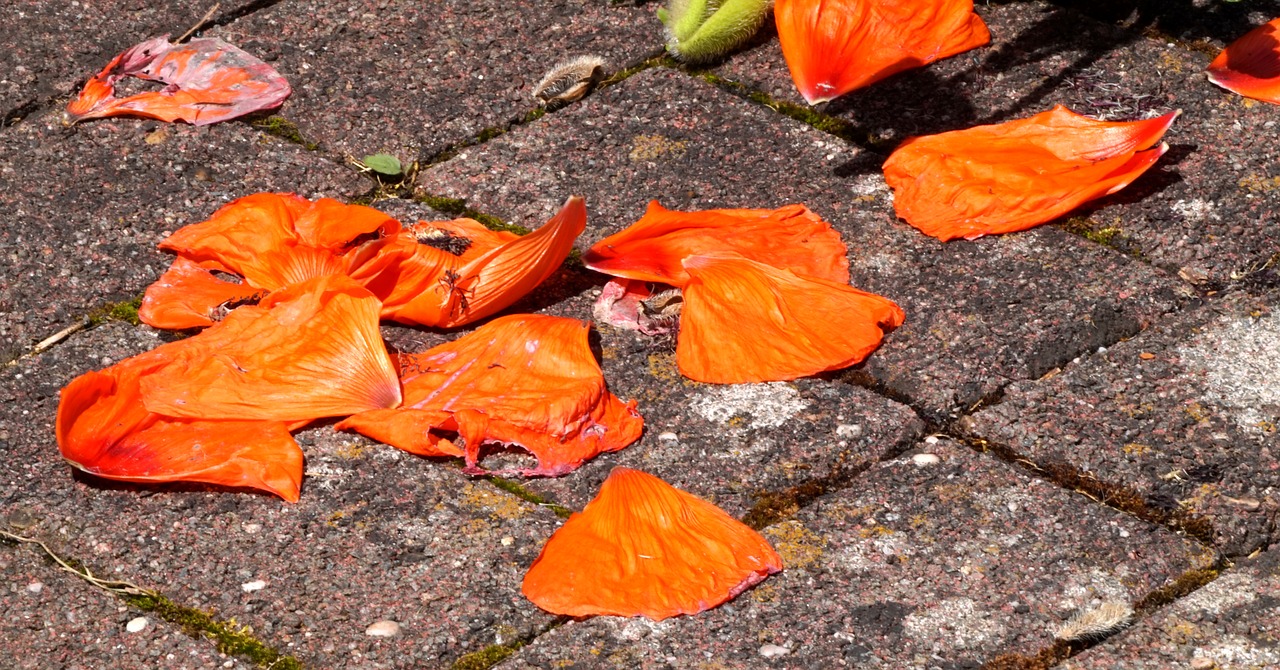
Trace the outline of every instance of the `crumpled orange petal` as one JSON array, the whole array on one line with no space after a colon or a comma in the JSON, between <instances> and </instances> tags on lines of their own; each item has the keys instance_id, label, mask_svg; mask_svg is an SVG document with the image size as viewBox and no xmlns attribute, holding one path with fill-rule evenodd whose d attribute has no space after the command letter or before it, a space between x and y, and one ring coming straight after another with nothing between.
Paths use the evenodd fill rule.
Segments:
<instances>
[{"instance_id":1,"label":"crumpled orange petal","mask_svg":"<svg viewBox=\"0 0 1280 670\"><path fill-rule=\"evenodd\" d=\"M682 614L691 615L716 607L782 569L782 560L762 536L711 504L643 472L615 467L595 498L554 533L524 577L522 593L537 606L551 613L579 617L595 615L640 616L661 620Z\"/></svg>"},{"instance_id":2,"label":"crumpled orange petal","mask_svg":"<svg viewBox=\"0 0 1280 670\"><path fill-rule=\"evenodd\" d=\"M638 439L644 426L633 402L625 403L607 391L603 376L588 343L589 325L574 319L537 315L514 315L498 318L467 335L423 353L401 356L404 402L401 408L370 411L353 416L336 425L338 429L350 429L410 452L428 456L466 456L468 471L478 473L482 445L495 443L520 446L538 458L538 467L516 472L523 476L554 476L569 472L599 453L619 450ZM455 433L465 441L465 453L448 438Z\"/></svg>"},{"instance_id":3,"label":"crumpled orange petal","mask_svg":"<svg viewBox=\"0 0 1280 670\"><path fill-rule=\"evenodd\" d=\"M850 366L862 361L879 346L885 330L899 327L905 318L901 309L890 300L852 288L843 283L805 276L743 258L727 256L692 256L683 262L691 279L684 289L684 303L676 355L680 372L693 380L714 383L740 383L787 380Z\"/></svg>"},{"instance_id":4,"label":"crumpled orange petal","mask_svg":"<svg viewBox=\"0 0 1280 670\"><path fill-rule=\"evenodd\" d=\"M776 0L774 10L780 44L797 89L810 104L825 102L899 72L910 69L987 44L991 38L985 24L973 11L973 0L900 0L871 2L866 0Z\"/></svg>"},{"instance_id":5,"label":"crumpled orange petal","mask_svg":"<svg viewBox=\"0 0 1280 670\"><path fill-rule=\"evenodd\" d=\"M199 482L232 487L248 487L271 492L290 502L297 502L303 473L303 455L284 423L268 421L209 421L174 419L146 411L140 396L140 379L163 367L182 350L191 346L190 339L165 345L99 372L87 372L63 388L57 415L57 440L62 456L76 468L100 477L131 482Z\"/></svg>"},{"instance_id":6,"label":"crumpled orange petal","mask_svg":"<svg viewBox=\"0 0 1280 670\"><path fill-rule=\"evenodd\" d=\"M179 45L169 43L166 35L136 45L119 54L99 73L89 81L77 99L68 105L65 116L69 123L90 119L122 115L140 116L169 122L184 121L199 126L229 120L255 111L277 107L289 96L291 90L286 80L267 64L218 38L201 38ZM114 86L120 80L129 76L167 84L163 90L143 92L123 98L114 98Z\"/></svg>"},{"instance_id":7,"label":"crumpled orange petal","mask_svg":"<svg viewBox=\"0 0 1280 670\"><path fill-rule=\"evenodd\" d=\"M179 254L170 270L148 289L139 315L143 322L158 328L187 328L213 325L217 310L229 302L243 303L242 296L258 296L287 286L330 274L351 274L364 263L377 262L378 251L386 238L400 231L400 223L375 209L323 199L314 202L290 193L259 193L235 200L219 209L209 220L183 227L160 243L159 248ZM243 285L217 279L209 270L217 270L244 277Z\"/></svg>"},{"instance_id":8,"label":"crumpled orange petal","mask_svg":"<svg viewBox=\"0 0 1280 670\"><path fill-rule=\"evenodd\" d=\"M808 275L848 283L849 275L846 248L838 232L804 205L795 204L776 209L726 209L685 212L668 210L653 200L643 217L633 225L595 244L583 257L587 267L616 277L660 283L680 287L686 283L688 276L681 263L688 256L707 253L729 252Z\"/></svg>"},{"instance_id":9,"label":"crumpled orange petal","mask_svg":"<svg viewBox=\"0 0 1280 670\"><path fill-rule=\"evenodd\" d=\"M1280 17L1252 30L1228 46L1216 57L1207 70L1209 80L1220 87L1249 98L1280 104Z\"/></svg>"},{"instance_id":10,"label":"crumpled orange petal","mask_svg":"<svg viewBox=\"0 0 1280 670\"><path fill-rule=\"evenodd\" d=\"M344 275L331 275L280 289L256 304L239 307L222 321L189 340L189 345L166 365L141 381L142 398L147 410L168 416L198 419L251 419L295 422L399 406L402 397L398 375L382 341L378 325L380 302L369 292Z\"/></svg>"},{"instance_id":11,"label":"crumpled orange petal","mask_svg":"<svg viewBox=\"0 0 1280 670\"><path fill-rule=\"evenodd\" d=\"M886 181L893 189L896 214L924 233L943 241L1024 230L1052 220L1088 201L1117 192L1145 173L1168 148L1164 143L1154 147L1180 112L1176 111L1157 118L1130 122L1097 121L1059 106L1029 118L906 140L883 165Z\"/></svg>"}]
</instances>

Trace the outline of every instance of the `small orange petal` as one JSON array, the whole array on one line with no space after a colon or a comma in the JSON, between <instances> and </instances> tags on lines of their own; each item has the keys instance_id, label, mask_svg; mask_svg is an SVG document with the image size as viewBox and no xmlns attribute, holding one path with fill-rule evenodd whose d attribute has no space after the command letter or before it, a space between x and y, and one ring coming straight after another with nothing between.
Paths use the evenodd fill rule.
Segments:
<instances>
[{"instance_id":1,"label":"small orange petal","mask_svg":"<svg viewBox=\"0 0 1280 670\"><path fill-rule=\"evenodd\" d=\"M1223 50L1210 65L1207 71L1209 80L1218 86L1249 98L1280 104L1280 17L1250 31Z\"/></svg>"},{"instance_id":2,"label":"small orange petal","mask_svg":"<svg viewBox=\"0 0 1280 670\"><path fill-rule=\"evenodd\" d=\"M587 267L616 277L681 286L689 279L681 263L687 256L710 253L732 253L804 274L848 283L849 275L846 248L839 235L831 226L803 205L795 204L776 209L725 209L684 212L668 210L653 200L643 217L633 225L597 243L583 256Z\"/></svg>"},{"instance_id":3,"label":"small orange petal","mask_svg":"<svg viewBox=\"0 0 1280 670\"><path fill-rule=\"evenodd\" d=\"M1105 122L1078 115L1059 105L1051 110L1029 118L906 140L890 157L884 167L886 181L893 189L896 214L924 233L944 241L958 238L975 239L984 235L1024 230L1052 220L1088 201L1118 191L1140 176L1168 149L1162 144L1153 148L1178 115L1177 111L1149 120L1129 122Z\"/></svg>"},{"instance_id":4,"label":"small orange petal","mask_svg":"<svg viewBox=\"0 0 1280 670\"><path fill-rule=\"evenodd\" d=\"M378 325L379 300L346 276L334 275L277 290L256 306L244 306L230 313L224 320L189 340L191 346L160 370L142 381L143 399L148 410L171 417L210 419L253 419L291 422L399 406L402 397L398 377L381 337Z\"/></svg>"},{"instance_id":5,"label":"small orange petal","mask_svg":"<svg viewBox=\"0 0 1280 670\"><path fill-rule=\"evenodd\" d=\"M265 296L265 292L247 285L222 280L201 264L179 256L167 271L147 289L138 312L139 318L142 322L155 328L170 329L204 328L211 325L220 317L217 313L219 309L254 303ZM208 265L217 265L209 261Z\"/></svg>"},{"instance_id":6,"label":"small orange petal","mask_svg":"<svg viewBox=\"0 0 1280 670\"><path fill-rule=\"evenodd\" d=\"M782 569L782 560L763 537L715 506L643 472L615 467L595 498L553 534L525 576L521 592L537 606L551 613L578 617L596 615L643 616L657 621L682 614L691 615L716 607Z\"/></svg>"},{"instance_id":7,"label":"small orange petal","mask_svg":"<svg viewBox=\"0 0 1280 670\"><path fill-rule=\"evenodd\" d=\"M825 102L899 72L910 69L987 44L991 40L986 26L974 12L972 0L896 0L892 2L868 2L864 0L777 0L774 10L781 48L798 90L810 104Z\"/></svg>"},{"instance_id":8,"label":"small orange petal","mask_svg":"<svg viewBox=\"0 0 1280 670\"><path fill-rule=\"evenodd\" d=\"M898 327L905 319L902 310L890 300L836 282L803 276L739 257L717 256L693 256L683 262L691 278L684 290L684 302L676 355L680 372L693 380L715 383L739 383L787 380L845 367L861 362L880 345L884 330Z\"/></svg>"}]
</instances>

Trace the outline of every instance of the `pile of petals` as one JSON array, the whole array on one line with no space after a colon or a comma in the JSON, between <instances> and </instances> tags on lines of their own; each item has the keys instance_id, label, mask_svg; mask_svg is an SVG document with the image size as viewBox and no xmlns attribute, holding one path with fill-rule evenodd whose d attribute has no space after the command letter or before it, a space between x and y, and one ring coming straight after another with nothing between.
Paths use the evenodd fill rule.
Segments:
<instances>
[{"instance_id":1,"label":"pile of petals","mask_svg":"<svg viewBox=\"0 0 1280 670\"><path fill-rule=\"evenodd\" d=\"M1089 201L1118 191L1140 177L1169 147L1159 141L1178 115L1177 111L1152 119L1128 122L1105 122L1078 115L1061 106L1029 118L906 140L883 165L886 182L893 189L896 214L924 233L943 241L1024 230L1052 220Z\"/></svg>"},{"instance_id":2,"label":"pile of petals","mask_svg":"<svg viewBox=\"0 0 1280 670\"><path fill-rule=\"evenodd\" d=\"M763 537L710 503L675 488L646 473L616 467L583 512L574 515L550 538L524 578L522 593L547 612L578 617L594 615L641 616L659 620L682 614L695 614L719 605L782 569L782 560Z\"/></svg>"},{"instance_id":3,"label":"pile of petals","mask_svg":"<svg viewBox=\"0 0 1280 670\"><path fill-rule=\"evenodd\" d=\"M683 212L669 211L654 201L636 224L597 243L583 256L588 267L619 278L607 284L595 308L598 320L652 334L670 330L678 319L677 363L682 373L693 380L716 383L737 383L787 380L857 364L880 345L884 331L902 324L904 313L892 301L850 287L846 249L837 231L801 204L773 210L735 209ZM675 287L682 295L670 298L675 291L653 291L651 283Z\"/></svg>"},{"instance_id":4,"label":"pile of petals","mask_svg":"<svg viewBox=\"0 0 1280 670\"><path fill-rule=\"evenodd\" d=\"M1252 30L1231 44L1216 57L1207 70L1209 80L1217 85L1246 97L1273 103L1280 104L1280 17Z\"/></svg>"},{"instance_id":5,"label":"pile of petals","mask_svg":"<svg viewBox=\"0 0 1280 670\"><path fill-rule=\"evenodd\" d=\"M213 38L194 39L184 44L170 44L166 35L137 44L118 55L100 72L89 80L78 97L68 105L65 115L68 124L90 119L124 115L138 116L170 122L185 121L194 125L206 125L228 120L253 112L279 106L292 93L289 84L277 71L253 56L219 39ZM115 97L115 86L120 80L130 76L166 84L162 90L143 92L122 98Z\"/></svg>"},{"instance_id":6,"label":"pile of petals","mask_svg":"<svg viewBox=\"0 0 1280 670\"><path fill-rule=\"evenodd\" d=\"M412 325L456 327L490 316L511 305L551 275L566 258L587 220L582 198L570 198L560 212L541 228L525 236L493 231L470 219L419 223L408 228L375 209L323 199L313 202L293 194L262 193L241 198L221 208L209 220L186 226L162 242L160 247L178 255L170 269L147 290L139 315L146 324L159 328L178 329L209 326L233 307L252 302L270 292L322 275L345 274L370 290L382 302L381 317Z\"/></svg>"},{"instance_id":7,"label":"pile of petals","mask_svg":"<svg viewBox=\"0 0 1280 670\"><path fill-rule=\"evenodd\" d=\"M777 0L774 9L780 44L797 88L810 104L825 102L894 74L985 45L991 40L986 26L974 12L972 0L896 0L892 2L869 2L865 0Z\"/></svg>"}]
</instances>

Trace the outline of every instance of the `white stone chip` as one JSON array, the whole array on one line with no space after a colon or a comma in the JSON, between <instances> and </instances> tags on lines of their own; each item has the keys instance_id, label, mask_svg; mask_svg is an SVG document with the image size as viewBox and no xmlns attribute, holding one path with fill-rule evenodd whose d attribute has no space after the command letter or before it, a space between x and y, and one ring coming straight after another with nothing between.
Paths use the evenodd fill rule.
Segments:
<instances>
[{"instance_id":1,"label":"white stone chip","mask_svg":"<svg viewBox=\"0 0 1280 670\"><path fill-rule=\"evenodd\" d=\"M129 633L135 633L140 632L148 626L149 620L145 617L137 617L127 622L126 629Z\"/></svg>"},{"instance_id":2,"label":"white stone chip","mask_svg":"<svg viewBox=\"0 0 1280 670\"><path fill-rule=\"evenodd\" d=\"M37 581L27 584L26 590L30 593L35 594L40 594L44 587L43 583Z\"/></svg>"},{"instance_id":3,"label":"white stone chip","mask_svg":"<svg viewBox=\"0 0 1280 670\"><path fill-rule=\"evenodd\" d=\"M920 453L912 456L911 460L917 467L924 467L939 464L941 461L940 457L934 454L928 453Z\"/></svg>"},{"instance_id":4,"label":"white stone chip","mask_svg":"<svg viewBox=\"0 0 1280 670\"><path fill-rule=\"evenodd\" d=\"M791 650L786 647L772 644L766 644L760 647L759 652L760 655L766 658L780 657L789 654Z\"/></svg>"},{"instance_id":5,"label":"white stone chip","mask_svg":"<svg viewBox=\"0 0 1280 670\"><path fill-rule=\"evenodd\" d=\"M382 620L374 623L367 627L364 633L368 636L377 637L392 637L400 634L401 630L400 624L392 620Z\"/></svg>"},{"instance_id":6,"label":"white stone chip","mask_svg":"<svg viewBox=\"0 0 1280 670\"><path fill-rule=\"evenodd\" d=\"M253 581L242 584L241 587L244 592L252 592L261 590L267 586L266 582L262 580L255 580Z\"/></svg>"}]
</instances>

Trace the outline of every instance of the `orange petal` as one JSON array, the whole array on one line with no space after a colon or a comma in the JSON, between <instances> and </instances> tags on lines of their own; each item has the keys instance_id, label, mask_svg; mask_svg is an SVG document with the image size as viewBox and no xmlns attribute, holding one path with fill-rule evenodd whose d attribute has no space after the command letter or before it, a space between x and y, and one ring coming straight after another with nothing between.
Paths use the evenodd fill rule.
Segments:
<instances>
[{"instance_id":1,"label":"orange petal","mask_svg":"<svg viewBox=\"0 0 1280 670\"><path fill-rule=\"evenodd\" d=\"M524 578L522 593L539 607L551 613L578 617L595 615L644 616L657 621L681 614L694 614L716 607L782 569L782 560L762 536L713 505L643 472L616 467L581 514L575 514L550 538Z\"/></svg>"},{"instance_id":2,"label":"orange petal","mask_svg":"<svg viewBox=\"0 0 1280 670\"><path fill-rule=\"evenodd\" d=\"M199 482L232 487L250 487L270 492L296 503L303 472L303 455L283 423L260 421L189 421L167 418L145 411L140 397L139 380L167 364L171 355L190 345L184 341L163 346L100 372L89 372L75 379L62 390L57 417L57 439L62 456L77 468L102 478L133 482Z\"/></svg>"},{"instance_id":3,"label":"orange petal","mask_svg":"<svg viewBox=\"0 0 1280 670\"><path fill-rule=\"evenodd\" d=\"M1208 79L1216 85L1249 98L1280 104L1280 17L1250 31L1223 50L1208 67Z\"/></svg>"},{"instance_id":4,"label":"orange petal","mask_svg":"<svg viewBox=\"0 0 1280 670\"><path fill-rule=\"evenodd\" d=\"M1153 148L1180 112L1175 111L1157 118L1131 122L1105 122L1078 115L1059 105L1051 110L1029 118L906 140L890 157L884 167L886 182L893 188L896 214L924 233L944 241L958 238L975 239L984 235L1024 230L1052 220L1088 201L1120 190L1141 175L1168 149L1162 144Z\"/></svg>"},{"instance_id":5,"label":"orange petal","mask_svg":"<svg viewBox=\"0 0 1280 670\"><path fill-rule=\"evenodd\" d=\"M825 102L899 72L910 69L987 44L990 38L987 27L974 12L972 0L897 0L890 2L869 2L865 0L777 0L774 10L781 47L797 88L810 105Z\"/></svg>"},{"instance_id":6,"label":"orange petal","mask_svg":"<svg viewBox=\"0 0 1280 670\"><path fill-rule=\"evenodd\" d=\"M173 417L211 419L253 419L291 422L399 406L401 397L399 381L378 329L379 300L345 276L336 275L313 280L272 293L258 305L237 308L221 322L189 340L191 346L162 369L142 380L143 400L150 411Z\"/></svg>"},{"instance_id":7,"label":"orange petal","mask_svg":"<svg viewBox=\"0 0 1280 670\"><path fill-rule=\"evenodd\" d=\"M727 252L792 270L799 273L847 283L849 276L846 248L839 235L831 226L803 205L789 205L775 210L759 209L726 209L685 212L668 210L653 200L643 217L633 225L597 243L583 256L587 267L614 276L682 287L689 278L680 262L690 255Z\"/></svg>"},{"instance_id":8,"label":"orange petal","mask_svg":"<svg viewBox=\"0 0 1280 670\"><path fill-rule=\"evenodd\" d=\"M66 117L69 122L120 115L140 116L169 122L182 120L198 126L227 120L260 110L279 106L291 92L288 82L268 65L245 52L217 38L194 39L182 45L169 44L167 35L135 45L119 55L88 83L78 99L68 105ZM119 99L114 97L114 85L127 75L168 84L163 90L145 92Z\"/></svg>"},{"instance_id":9,"label":"orange petal","mask_svg":"<svg viewBox=\"0 0 1280 670\"><path fill-rule=\"evenodd\" d=\"M222 280L201 264L179 256L167 271L147 289L138 313L140 321L155 328L170 329L202 328L211 325L220 318L219 310L233 308L241 304L253 304L265 296L265 292L247 285ZM212 261L206 264L217 266Z\"/></svg>"},{"instance_id":10,"label":"orange petal","mask_svg":"<svg viewBox=\"0 0 1280 670\"><path fill-rule=\"evenodd\" d=\"M885 329L897 328L904 321L903 311L891 301L837 282L802 276L747 259L722 256L694 256L684 261L691 278L683 293L684 303L676 354L680 372L694 380L715 383L739 383L788 380L860 363L879 346Z\"/></svg>"},{"instance_id":11,"label":"orange petal","mask_svg":"<svg viewBox=\"0 0 1280 670\"><path fill-rule=\"evenodd\" d=\"M517 474L553 476L569 472L599 453L621 449L638 439L644 425L633 403L625 403L607 391L602 374L588 345L588 325L574 319L536 315L514 315L496 319L467 335L418 355L402 356L403 408L396 410L358 414L338 424L338 429L351 429L411 452L426 455L455 455L453 442L441 443L443 433L456 433L465 440L468 467L476 472L482 445L497 443L518 445L538 458L538 467Z\"/></svg>"}]
</instances>

